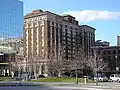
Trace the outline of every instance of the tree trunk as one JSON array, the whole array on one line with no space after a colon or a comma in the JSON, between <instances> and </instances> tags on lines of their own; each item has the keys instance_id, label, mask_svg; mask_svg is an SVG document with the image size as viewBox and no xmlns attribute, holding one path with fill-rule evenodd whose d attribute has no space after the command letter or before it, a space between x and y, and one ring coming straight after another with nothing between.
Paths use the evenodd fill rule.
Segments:
<instances>
[{"instance_id":1,"label":"tree trunk","mask_svg":"<svg viewBox=\"0 0 120 90\"><path fill-rule=\"evenodd\" d=\"M59 70L58 75L58 77L61 77L61 72Z\"/></svg>"},{"instance_id":2,"label":"tree trunk","mask_svg":"<svg viewBox=\"0 0 120 90\"><path fill-rule=\"evenodd\" d=\"M95 67L93 70L93 75L96 75L97 73L97 69Z\"/></svg>"},{"instance_id":3,"label":"tree trunk","mask_svg":"<svg viewBox=\"0 0 120 90\"><path fill-rule=\"evenodd\" d=\"M78 84L78 72L76 68L76 84Z\"/></svg>"}]
</instances>

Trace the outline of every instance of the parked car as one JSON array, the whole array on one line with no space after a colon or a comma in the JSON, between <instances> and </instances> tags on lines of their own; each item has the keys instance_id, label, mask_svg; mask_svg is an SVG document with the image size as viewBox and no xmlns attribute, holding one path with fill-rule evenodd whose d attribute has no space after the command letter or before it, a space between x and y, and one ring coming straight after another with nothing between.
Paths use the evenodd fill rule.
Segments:
<instances>
[{"instance_id":1,"label":"parked car","mask_svg":"<svg viewBox=\"0 0 120 90\"><path fill-rule=\"evenodd\" d=\"M104 75L97 75L99 76L94 76L94 80L96 81L103 82L107 82L108 80L108 78Z\"/></svg>"},{"instance_id":2,"label":"parked car","mask_svg":"<svg viewBox=\"0 0 120 90\"><path fill-rule=\"evenodd\" d=\"M45 78L45 76L41 74L42 75L38 75L38 78Z\"/></svg>"},{"instance_id":3,"label":"parked car","mask_svg":"<svg viewBox=\"0 0 120 90\"><path fill-rule=\"evenodd\" d=\"M83 76L83 78L85 78L93 80L93 77L91 76Z\"/></svg>"},{"instance_id":4,"label":"parked car","mask_svg":"<svg viewBox=\"0 0 120 90\"><path fill-rule=\"evenodd\" d=\"M113 81L118 82L120 82L120 74L112 74L110 77L110 81L113 82Z\"/></svg>"}]
</instances>

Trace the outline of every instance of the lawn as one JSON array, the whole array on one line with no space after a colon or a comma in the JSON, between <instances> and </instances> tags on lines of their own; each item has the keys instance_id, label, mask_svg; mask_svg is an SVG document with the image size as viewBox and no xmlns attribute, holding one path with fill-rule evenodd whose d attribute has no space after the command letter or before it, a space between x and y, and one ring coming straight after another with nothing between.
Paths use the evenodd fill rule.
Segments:
<instances>
[{"instance_id":1,"label":"lawn","mask_svg":"<svg viewBox=\"0 0 120 90\"><path fill-rule=\"evenodd\" d=\"M11 77L0 77L0 81L10 81L14 79Z\"/></svg>"},{"instance_id":2,"label":"lawn","mask_svg":"<svg viewBox=\"0 0 120 90\"><path fill-rule=\"evenodd\" d=\"M42 78L35 80L30 80L27 82L76 82L76 79L71 77L56 77L50 78L51 77L47 78ZM84 83L84 78L80 78L78 79L79 83ZM88 79L88 83L95 83L95 81L91 80Z\"/></svg>"}]
</instances>

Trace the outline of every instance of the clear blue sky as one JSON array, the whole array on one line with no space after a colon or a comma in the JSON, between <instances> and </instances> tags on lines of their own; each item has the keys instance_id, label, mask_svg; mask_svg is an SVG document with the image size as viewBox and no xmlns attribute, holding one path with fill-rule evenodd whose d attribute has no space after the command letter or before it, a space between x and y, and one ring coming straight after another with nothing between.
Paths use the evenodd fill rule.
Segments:
<instances>
[{"instance_id":1,"label":"clear blue sky","mask_svg":"<svg viewBox=\"0 0 120 90\"><path fill-rule=\"evenodd\" d=\"M80 24L87 24L93 26L95 29L96 27L96 40L99 39L103 40L104 42L105 40L110 42L112 46L113 45L116 45L116 36L119 35L120 35L120 0L20 0L24 2L24 14L31 12L34 9L41 9L51 11L57 14L61 14L62 13L71 11L76 12L76 11L79 12L86 10L92 10L93 12L91 13L95 13L94 14L94 18L96 14L94 11L98 11L98 12L101 11L99 12L107 11L108 14L105 14L107 16L103 16L105 15L100 13L98 14L101 15L96 18L98 19L92 20L87 22L83 20ZM93 17L93 16L87 14L87 16ZM82 17L77 15L78 19L80 17ZM106 17L110 17L108 18L106 20ZM113 13L108 13L111 12ZM102 16L102 20L101 18Z\"/></svg>"}]
</instances>

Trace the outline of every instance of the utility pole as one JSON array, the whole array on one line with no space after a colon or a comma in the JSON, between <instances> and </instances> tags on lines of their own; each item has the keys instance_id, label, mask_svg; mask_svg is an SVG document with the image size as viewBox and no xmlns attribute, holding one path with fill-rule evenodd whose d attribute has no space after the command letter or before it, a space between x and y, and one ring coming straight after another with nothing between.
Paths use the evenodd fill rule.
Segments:
<instances>
[{"instance_id":1,"label":"utility pole","mask_svg":"<svg viewBox=\"0 0 120 90\"><path fill-rule=\"evenodd\" d=\"M97 47L94 48L94 54L95 62L96 66L95 64L96 69L96 73L95 74L97 75L96 78L96 86L98 86L98 66L97 59L97 54L96 56L97 52Z\"/></svg>"},{"instance_id":2,"label":"utility pole","mask_svg":"<svg viewBox=\"0 0 120 90\"><path fill-rule=\"evenodd\" d=\"M97 47L97 46L93 47L94 50L95 68L96 70L95 71L96 73L95 74L96 74L96 86L98 86L99 77L98 77L98 70L99 70L99 67L100 67L98 63L99 63L99 59L100 59L99 57L101 56L101 53L100 54L98 53L98 50L100 50L101 49L101 47ZM99 55L100 55L100 56Z\"/></svg>"},{"instance_id":3,"label":"utility pole","mask_svg":"<svg viewBox=\"0 0 120 90\"><path fill-rule=\"evenodd\" d=\"M76 68L76 84L78 84L78 70Z\"/></svg>"}]
</instances>

